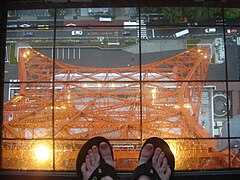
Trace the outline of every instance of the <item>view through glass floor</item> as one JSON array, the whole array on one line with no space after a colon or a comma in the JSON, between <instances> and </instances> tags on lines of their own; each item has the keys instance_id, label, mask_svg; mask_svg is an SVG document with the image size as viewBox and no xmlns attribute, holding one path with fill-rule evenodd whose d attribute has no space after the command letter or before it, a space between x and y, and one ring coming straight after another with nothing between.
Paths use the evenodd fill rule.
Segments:
<instances>
[{"instance_id":1,"label":"view through glass floor","mask_svg":"<svg viewBox=\"0 0 240 180\"><path fill-rule=\"evenodd\" d=\"M7 35L5 67L3 143L3 154L2 163L4 169L27 170L52 170L75 171L76 158L80 148L87 139L96 136L103 136L109 139L113 147L117 171L129 171L135 168L142 143L149 137L156 136L165 139L169 144L175 156L176 162L176 170L204 170L228 168L239 168L239 141L240 137L238 128L240 123L239 118L239 53L238 20L233 18L225 18L223 22L222 9L214 8L191 8L184 14L177 8L142 8L139 12L139 8L78 8L74 9L56 9L56 19L54 20L55 10L50 9L42 10L25 10L9 12ZM195 12L205 12L199 18ZM226 9L226 17L233 12Z\"/></svg>"}]
</instances>

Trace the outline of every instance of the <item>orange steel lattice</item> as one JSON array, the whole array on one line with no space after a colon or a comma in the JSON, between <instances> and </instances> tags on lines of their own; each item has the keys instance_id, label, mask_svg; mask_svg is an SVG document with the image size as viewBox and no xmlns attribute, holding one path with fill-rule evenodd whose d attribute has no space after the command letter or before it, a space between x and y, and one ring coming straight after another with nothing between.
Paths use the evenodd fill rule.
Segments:
<instances>
[{"instance_id":1,"label":"orange steel lattice","mask_svg":"<svg viewBox=\"0 0 240 180\"><path fill-rule=\"evenodd\" d=\"M139 151L139 145L143 139L153 136L165 138L176 138L176 140L168 140L175 152L177 169L203 169L228 167L227 153L215 152L216 140L201 140L205 138L211 138L211 136L198 122L202 94L209 63L210 49L206 46L195 47L176 56L157 62L136 67L112 68L94 68L71 65L56 61L30 48L20 48L18 53L19 67L19 79L20 89L18 94L4 104L4 120L3 137L8 139L6 146L11 139L16 139L21 143L32 140L45 139L55 139L54 146L56 153L55 169L75 169L74 163L69 167L63 163L59 156L70 159L74 162L79 148L76 144L86 139L99 135L112 139L112 143L116 145L115 152L116 162L118 170L130 170L134 168ZM180 156L184 156L184 147L188 147L190 151L185 160L177 161ZM4 161L5 168L20 168L13 165L9 165ZM7 158L12 151L8 148L3 156ZM61 148L68 149L68 153L60 152ZM195 138L191 141L184 141L183 138ZM37 168L32 165L27 168ZM195 162L189 163L191 158ZM51 169L51 162L48 169Z\"/></svg>"}]
</instances>

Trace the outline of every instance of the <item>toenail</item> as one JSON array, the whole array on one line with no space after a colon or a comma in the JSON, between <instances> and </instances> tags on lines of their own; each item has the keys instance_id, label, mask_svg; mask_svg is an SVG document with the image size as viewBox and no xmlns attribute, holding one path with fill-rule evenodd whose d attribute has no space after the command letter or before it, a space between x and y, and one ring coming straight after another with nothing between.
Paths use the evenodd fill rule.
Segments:
<instances>
[{"instance_id":1,"label":"toenail","mask_svg":"<svg viewBox=\"0 0 240 180\"><path fill-rule=\"evenodd\" d=\"M148 146L147 144L146 149L150 151L151 150L153 149L153 146L149 145Z\"/></svg>"},{"instance_id":2,"label":"toenail","mask_svg":"<svg viewBox=\"0 0 240 180\"><path fill-rule=\"evenodd\" d=\"M101 144L101 148L103 149L107 149L107 144L103 143L105 144Z\"/></svg>"}]
</instances>

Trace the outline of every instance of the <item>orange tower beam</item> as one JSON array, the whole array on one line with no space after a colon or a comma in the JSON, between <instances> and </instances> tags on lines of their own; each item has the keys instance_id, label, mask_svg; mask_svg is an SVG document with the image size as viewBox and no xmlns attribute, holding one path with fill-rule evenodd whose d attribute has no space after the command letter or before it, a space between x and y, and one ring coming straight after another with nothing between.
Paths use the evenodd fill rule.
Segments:
<instances>
[{"instance_id":1,"label":"orange tower beam","mask_svg":"<svg viewBox=\"0 0 240 180\"><path fill-rule=\"evenodd\" d=\"M173 137L209 137L209 134L197 123L201 99L204 83L200 80L204 80L208 69L209 58L208 47L197 47L165 60L142 66L141 75L141 87L140 84L140 76L139 67L113 68L93 68L69 65L51 59L30 48L23 48L19 50L19 69L20 91L19 95L5 103L5 114L10 115L14 117L12 121L8 121L8 115L5 121L8 125L5 126L6 136L14 136L26 138L21 128L15 128L19 126L26 128L47 128L46 137L52 137L52 117L54 117L54 137L87 138L96 135L104 135L108 134L111 138L128 139L133 139L141 137L146 138L150 136L157 135L164 138ZM79 133L71 133L71 128L79 128ZM139 129L142 128L142 137ZM32 119L33 114L36 118ZM142 127L139 126L142 121ZM38 133L32 136L38 136Z\"/></svg>"},{"instance_id":2,"label":"orange tower beam","mask_svg":"<svg viewBox=\"0 0 240 180\"><path fill-rule=\"evenodd\" d=\"M4 104L4 127L3 132L4 138L15 139L36 139L53 138L66 140L82 139L86 139L97 135L106 136L111 139L128 142L129 140L138 141L153 136L158 136L164 138L209 138L211 137L207 131L198 124L199 112L204 84L210 59L209 54L209 47L203 46L195 47L176 56L157 62L141 66L141 75L138 67L110 68L94 68L65 64L61 62L55 61L31 48L19 48L19 77L20 89L19 94ZM198 140L198 143L214 147L216 143L213 139L210 144L208 140L202 141ZM123 151L119 151L117 157L122 157ZM208 152L204 152L201 158L208 156ZM217 157L222 156L217 153L212 153Z\"/></svg>"}]
</instances>

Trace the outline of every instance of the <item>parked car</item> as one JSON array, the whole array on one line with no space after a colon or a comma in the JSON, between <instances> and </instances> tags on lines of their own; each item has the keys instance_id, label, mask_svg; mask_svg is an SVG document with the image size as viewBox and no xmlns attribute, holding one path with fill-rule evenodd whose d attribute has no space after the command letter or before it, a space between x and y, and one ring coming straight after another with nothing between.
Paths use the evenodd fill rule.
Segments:
<instances>
[{"instance_id":1,"label":"parked car","mask_svg":"<svg viewBox=\"0 0 240 180\"><path fill-rule=\"evenodd\" d=\"M73 23L70 23L65 25L69 27L70 26L77 26L77 25Z\"/></svg>"},{"instance_id":2,"label":"parked car","mask_svg":"<svg viewBox=\"0 0 240 180\"><path fill-rule=\"evenodd\" d=\"M37 28L40 30L45 30L49 29L49 25L45 24L39 24L41 25L37 25Z\"/></svg>"},{"instance_id":3,"label":"parked car","mask_svg":"<svg viewBox=\"0 0 240 180\"><path fill-rule=\"evenodd\" d=\"M227 29L227 33L230 33L228 34L233 33L237 33L238 32L237 28L232 28L234 29Z\"/></svg>"},{"instance_id":4,"label":"parked car","mask_svg":"<svg viewBox=\"0 0 240 180\"><path fill-rule=\"evenodd\" d=\"M7 24L7 28L17 28L17 24Z\"/></svg>"},{"instance_id":5,"label":"parked car","mask_svg":"<svg viewBox=\"0 0 240 180\"><path fill-rule=\"evenodd\" d=\"M182 30L175 33L173 35L174 38L177 38L188 35L190 33L189 30L190 29L184 29L186 30Z\"/></svg>"},{"instance_id":6,"label":"parked car","mask_svg":"<svg viewBox=\"0 0 240 180\"><path fill-rule=\"evenodd\" d=\"M208 28L203 31L206 33L215 33L216 32L216 28Z\"/></svg>"},{"instance_id":7,"label":"parked car","mask_svg":"<svg viewBox=\"0 0 240 180\"><path fill-rule=\"evenodd\" d=\"M76 35L80 36L84 33L83 32L78 30L76 31L72 31L71 34L73 36L78 36Z\"/></svg>"},{"instance_id":8,"label":"parked car","mask_svg":"<svg viewBox=\"0 0 240 180\"><path fill-rule=\"evenodd\" d=\"M25 37L29 37L34 36L34 32L23 32L23 36Z\"/></svg>"},{"instance_id":9,"label":"parked car","mask_svg":"<svg viewBox=\"0 0 240 180\"><path fill-rule=\"evenodd\" d=\"M22 24L19 26L23 28L26 27L30 27L32 25L26 24Z\"/></svg>"}]
</instances>

